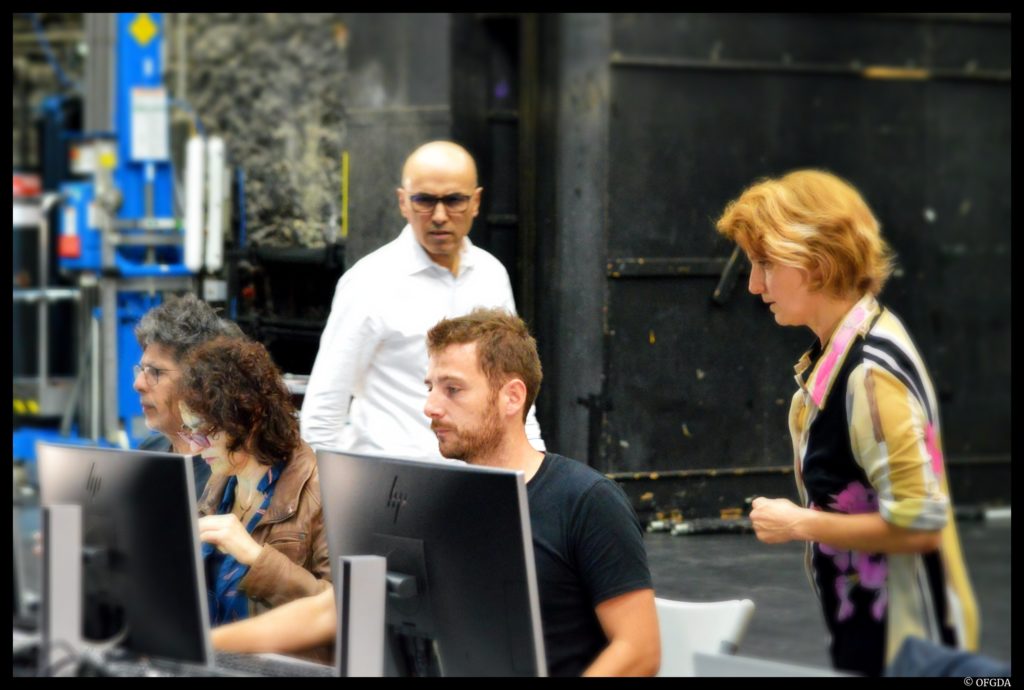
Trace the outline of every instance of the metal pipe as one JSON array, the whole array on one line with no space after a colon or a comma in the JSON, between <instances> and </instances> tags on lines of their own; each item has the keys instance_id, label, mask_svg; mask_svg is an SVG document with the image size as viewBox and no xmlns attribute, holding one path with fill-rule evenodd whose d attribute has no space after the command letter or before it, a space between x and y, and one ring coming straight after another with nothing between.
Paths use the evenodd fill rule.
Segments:
<instances>
[{"instance_id":1,"label":"metal pipe","mask_svg":"<svg viewBox=\"0 0 1024 690\"><path fill-rule=\"evenodd\" d=\"M177 42L176 60L177 64L176 75L176 98L181 101L187 102L187 70L186 47L187 43L186 38L188 13L177 13L177 30L176 34Z\"/></svg>"},{"instance_id":2,"label":"metal pipe","mask_svg":"<svg viewBox=\"0 0 1024 690\"><path fill-rule=\"evenodd\" d=\"M42 291L49 287L49 227L48 216L50 209L61 199L59 194L49 193L42 196L40 207L39 230L39 286ZM49 302L41 299L38 304L38 350L39 360L38 375L41 390L45 387L48 379L49 355L49 337L48 332Z\"/></svg>"},{"instance_id":3,"label":"metal pipe","mask_svg":"<svg viewBox=\"0 0 1024 690\"><path fill-rule=\"evenodd\" d=\"M76 288L44 288L40 289L20 289L13 291L12 301L31 303L38 301L45 303L74 300L76 301L80 299L80 290Z\"/></svg>"},{"instance_id":4,"label":"metal pipe","mask_svg":"<svg viewBox=\"0 0 1024 690\"><path fill-rule=\"evenodd\" d=\"M112 242L113 231L117 212L121 204L120 193L115 186L113 178L113 162L116 158L116 152L113 143L109 141L97 142L97 156L99 163L95 173L98 224L101 236L101 265L103 269L107 269L116 267L115 248Z\"/></svg>"},{"instance_id":5,"label":"metal pipe","mask_svg":"<svg viewBox=\"0 0 1024 690\"><path fill-rule=\"evenodd\" d=\"M38 341L37 345L39 390L42 391L48 379L49 350L48 343L48 321L49 303L44 300L39 300L37 310L37 329ZM48 239L49 227L47 215L47 209L45 202L41 204L38 224L39 244L39 267L38 284L40 289L48 288L48 259L49 243Z\"/></svg>"},{"instance_id":6,"label":"metal pipe","mask_svg":"<svg viewBox=\"0 0 1024 690\"><path fill-rule=\"evenodd\" d=\"M144 167L145 172L144 191L144 219L148 220L154 218L155 214L154 202L155 170L155 164L151 161L147 161ZM146 263L149 264L155 263L155 250L152 246L148 246L146 253Z\"/></svg>"},{"instance_id":7,"label":"metal pipe","mask_svg":"<svg viewBox=\"0 0 1024 690\"><path fill-rule=\"evenodd\" d=\"M102 396L103 433L107 441L114 444L118 444L118 343L117 278L103 277L100 282L100 291L102 330L102 381L103 385Z\"/></svg>"},{"instance_id":8,"label":"metal pipe","mask_svg":"<svg viewBox=\"0 0 1024 690\"><path fill-rule=\"evenodd\" d=\"M98 317L94 310L90 323L91 356L90 379L90 439L97 441L100 437L100 418L102 410L100 404L100 327Z\"/></svg>"},{"instance_id":9,"label":"metal pipe","mask_svg":"<svg viewBox=\"0 0 1024 690\"><path fill-rule=\"evenodd\" d=\"M609 259L606 265L607 276L612 279L639 278L690 277L694 276L709 277L720 277L728 266L728 259L717 257L614 257Z\"/></svg>"},{"instance_id":10,"label":"metal pipe","mask_svg":"<svg viewBox=\"0 0 1024 690\"><path fill-rule=\"evenodd\" d=\"M154 218L154 188L156 171L155 164L151 161L146 161L144 168L144 219Z\"/></svg>"},{"instance_id":11,"label":"metal pipe","mask_svg":"<svg viewBox=\"0 0 1024 690\"><path fill-rule=\"evenodd\" d=\"M1011 70L958 70L939 68L910 68L888 65L864 65L854 61L848 64L824 63L794 63L747 60L714 60L710 59L636 55L625 55L617 51L611 55L610 64L617 68L637 68L755 72L806 74L818 74L892 80L953 80L1011 82Z\"/></svg>"},{"instance_id":12,"label":"metal pipe","mask_svg":"<svg viewBox=\"0 0 1024 690\"><path fill-rule=\"evenodd\" d=\"M167 235L166 233L145 235L124 235L117 233L113 233L111 237L111 244L118 246L142 246L146 247L169 246L176 246L182 244L183 240L180 235Z\"/></svg>"},{"instance_id":13,"label":"metal pipe","mask_svg":"<svg viewBox=\"0 0 1024 690\"><path fill-rule=\"evenodd\" d=\"M91 342L86 342L81 349L78 364L78 372L62 416L59 429L62 436L69 436L75 409L81 400L82 392L90 368ZM81 319L79 314L78 323L78 331L81 336ZM84 431L84 418L82 421Z\"/></svg>"},{"instance_id":14,"label":"metal pipe","mask_svg":"<svg viewBox=\"0 0 1024 690\"><path fill-rule=\"evenodd\" d=\"M81 42L85 37L85 32L80 29L46 29L44 33L47 41L51 43L70 42ZM39 44L39 37L33 33L14 33L12 36L12 45L16 46L19 44L28 44L33 46Z\"/></svg>"},{"instance_id":15,"label":"metal pipe","mask_svg":"<svg viewBox=\"0 0 1024 690\"><path fill-rule=\"evenodd\" d=\"M616 481L653 481L665 479L681 479L699 477L730 477L792 474L794 470L792 465L774 466L727 468L711 468L680 470L621 472L605 473L605 476ZM990 465L1005 465L1011 463L1011 455L997 453L995 454L953 457L946 460L947 465L967 466Z\"/></svg>"},{"instance_id":16,"label":"metal pipe","mask_svg":"<svg viewBox=\"0 0 1024 690\"><path fill-rule=\"evenodd\" d=\"M112 224L113 229L139 229L151 231L174 231L178 229L178 219L171 217L166 218L151 218L129 219L115 219Z\"/></svg>"},{"instance_id":17,"label":"metal pipe","mask_svg":"<svg viewBox=\"0 0 1024 690\"><path fill-rule=\"evenodd\" d=\"M607 477L617 481L673 479L697 477L715 477L719 476L728 477L766 475L781 475L790 474L794 471L791 465L781 466L749 467L737 468L676 470L636 472L620 472L606 473Z\"/></svg>"}]
</instances>

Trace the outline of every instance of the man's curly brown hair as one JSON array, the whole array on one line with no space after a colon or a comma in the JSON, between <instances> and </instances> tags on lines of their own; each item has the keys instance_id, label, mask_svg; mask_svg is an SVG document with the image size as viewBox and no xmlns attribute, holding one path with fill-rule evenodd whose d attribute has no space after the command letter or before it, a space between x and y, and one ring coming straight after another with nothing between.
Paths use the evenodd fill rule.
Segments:
<instances>
[{"instance_id":1,"label":"man's curly brown hair","mask_svg":"<svg viewBox=\"0 0 1024 690\"><path fill-rule=\"evenodd\" d=\"M242 449L263 464L270 465L280 461L287 462L301 441L294 405L278 369L264 346L258 342L218 337L194 348L185 358L178 389L179 399L208 425L208 431L221 430L231 438L227 449L232 452Z\"/></svg>"}]
</instances>

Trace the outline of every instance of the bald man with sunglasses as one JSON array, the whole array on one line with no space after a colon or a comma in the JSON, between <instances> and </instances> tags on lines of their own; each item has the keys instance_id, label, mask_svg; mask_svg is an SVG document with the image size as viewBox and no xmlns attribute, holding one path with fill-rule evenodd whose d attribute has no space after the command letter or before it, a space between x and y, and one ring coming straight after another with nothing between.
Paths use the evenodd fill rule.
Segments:
<instances>
[{"instance_id":1,"label":"bald man with sunglasses","mask_svg":"<svg viewBox=\"0 0 1024 690\"><path fill-rule=\"evenodd\" d=\"M403 166L401 184L396 191L399 209L407 224L396 239L357 262L340 278L301 409L302 438L315 448L440 460L436 438L422 412L425 396L422 383L426 370L425 334L438 320L468 314L474 307L499 307L515 313L514 301L507 271L493 255L473 245L468 236L475 218L479 213L482 192L473 158L464 148L450 141L432 141L414 150ZM546 449L532 407L527 420L527 435L535 449Z\"/></svg>"}]
</instances>

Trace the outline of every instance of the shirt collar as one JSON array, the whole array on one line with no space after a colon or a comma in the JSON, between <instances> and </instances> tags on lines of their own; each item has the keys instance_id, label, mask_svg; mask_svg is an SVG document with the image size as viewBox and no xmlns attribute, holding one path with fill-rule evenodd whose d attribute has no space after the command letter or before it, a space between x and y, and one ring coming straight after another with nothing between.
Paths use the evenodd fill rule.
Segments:
<instances>
[{"instance_id":1,"label":"shirt collar","mask_svg":"<svg viewBox=\"0 0 1024 690\"><path fill-rule=\"evenodd\" d=\"M796 382L811 398L814 403L819 409L823 409L828 396L837 375L848 353L858 336L865 336L875 316L881 308L873 295L867 294L858 301L843 318L819 355L817 343L802 356L794 368ZM812 369L805 380L803 374Z\"/></svg>"},{"instance_id":2,"label":"shirt collar","mask_svg":"<svg viewBox=\"0 0 1024 690\"><path fill-rule=\"evenodd\" d=\"M448 270L433 261L417 240L411 225L407 224L403 229L398 239L403 249L402 255L403 259L401 268L406 274L411 275L424 270L439 270L451 274ZM470 269L475 263L476 249L467 235L463 240L460 252L459 272L460 277L465 270Z\"/></svg>"}]
</instances>

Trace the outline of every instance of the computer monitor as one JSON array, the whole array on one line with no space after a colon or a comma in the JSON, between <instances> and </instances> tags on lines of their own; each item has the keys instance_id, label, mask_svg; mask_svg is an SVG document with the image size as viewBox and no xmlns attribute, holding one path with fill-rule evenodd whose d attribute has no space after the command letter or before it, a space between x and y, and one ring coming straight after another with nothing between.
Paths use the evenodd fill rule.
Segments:
<instances>
[{"instance_id":1,"label":"computer monitor","mask_svg":"<svg viewBox=\"0 0 1024 690\"><path fill-rule=\"evenodd\" d=\"M375 555L387 558L385 676L528 676L547 675L531 531L523 473L454 463L409 460L318 450L317 454L328 544L332 565L342 556Z\"/></svg>"},{"instance_id":2,"label":"computer monitor","mask_svg":"<svg viewBox=\"0 0 1024 690\"><path fill-rule=\"evenodd\" d=\"M120 648L142 656L209 664L212 657L204 575L200 553L192 460L188 455L38 443L37 456L41 502L43 507L70 505L81 509L83 643L100 645L118 639Z\"/></svg>"}]
</instances>

